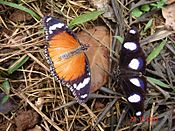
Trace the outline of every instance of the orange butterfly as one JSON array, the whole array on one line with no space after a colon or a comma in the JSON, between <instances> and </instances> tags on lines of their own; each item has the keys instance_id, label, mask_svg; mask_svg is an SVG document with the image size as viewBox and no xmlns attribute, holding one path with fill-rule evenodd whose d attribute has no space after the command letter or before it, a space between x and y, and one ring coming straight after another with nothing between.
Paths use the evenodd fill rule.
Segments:
<instances>
[{"instance_id":1,"label":"orange butterfly","mask_svg":"<svg viewBox=\"0 0 175 131\"><path fill-rule=\"evenodd\" d=\"M88 100L89 90L90 90L91 78L90 68L88 59L84 51L87 50L88 46L80 43L73 31L68 28L68 26L61 22L57 19L51 16L44 16L43 21L46 37L47 42L48 40L48 44L49 45L45 46L45 54L48 64L49 62L50 67L50 71L56 80L61 81L62 84L67 86L71 91L79 103L84 103Z\"/></svg>"}]
</instances>

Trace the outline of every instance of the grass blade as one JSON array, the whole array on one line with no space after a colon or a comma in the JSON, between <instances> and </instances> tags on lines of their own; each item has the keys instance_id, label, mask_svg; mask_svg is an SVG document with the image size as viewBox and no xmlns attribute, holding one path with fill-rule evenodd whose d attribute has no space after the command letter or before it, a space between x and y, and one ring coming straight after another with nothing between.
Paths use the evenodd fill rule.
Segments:
<instances>
[{"instance_id":1,"label":"grass blade","mask_svg":"<svg viewBox=\"0 0 175 131\"><path fill-rule=\"evenodd\" d=\"M124 39L123 37L119 36L114 36L114 38L115 38L121 43L123 43Z\"/></svg>"},{"instance_id":2,"label":"grass blade","mask_svg":"<svg viewBox=\"0 0 175 131\"><path fill-rule=\"evenodd\" d=\"M85 23L85 22L96 19L97 17L104 13L104 11L94 11L92 12L88 12L85 14L83 14L77 17L70 22L69 27L71 28L76 25Z\"/></svg>"},{"instance_id":3,"label":"grass blade","mask_svg":"<svg viewBox=\"0 0 175 131\"><path fill-rule=\"evenodd\" d=\"M155 84L162 87L166 88L170 88L168 84L166 84L159 80L151 77L146 77L149 82L153 84Z\"/></svg>"},{"instance_id":4,"label":"grass blade","mask_svg":"<svg viewBox=\"0 0 175 131\"><path fill-rule=\"evenodd\" d=\"M160 45L153 50L149 55L146 60L148 65L154 58L156 58L164 47L167 42L167 39L166 39L162 41Z\"/></svg>"},{"instance_id":5,"label":"grass blade","mask_svg":"<svg viewBox=\"0 0 175 131\"><path fill-rule=\"evenodd\" d=\"M30 15L38 20L41 18L33 11L29 9L24 6L13 3L12 2L0 1L0 4L6 5L12 7L16 8L17 9L21 10L30 14Z\"/></svg>"},{"instance_id":6,"label":"grass blade","mask_svg":"<svg viewBox=\"0 0 175 131\"><path fill-rule=\"evenodd\" d=\"M7 74L11 74L23 65L29 58L29 56L25 55L23 56L12 65L8 68L7 72L9 73Z\"/></svg>"},{"instance_id":7,"label":"grass blade","mask_svg":"<svg viewBox=\"0 0 175 131\"><path fill-rule=\"evenodd\" d=\"M2 90L3 90L5 94L10 94L10 85L8 80L4 80L2 84Z\"/></svg>"},{"instance_id":8,"label":"grass blade","mask_svg":"<svg viewBox=\"0 0 175 131\"><path fill-rule=\"evenodd\" d=\"M150 28L151 28L153 21L153 19L150 19L146 25L144 29L144 33L145 32Z\"/></svg>"}]
</instances>

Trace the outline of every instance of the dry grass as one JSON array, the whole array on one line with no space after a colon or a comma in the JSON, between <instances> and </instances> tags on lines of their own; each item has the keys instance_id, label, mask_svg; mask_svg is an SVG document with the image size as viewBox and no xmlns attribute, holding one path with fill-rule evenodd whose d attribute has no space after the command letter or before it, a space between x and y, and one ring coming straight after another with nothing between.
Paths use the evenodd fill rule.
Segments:
<instances>
[{"instance_id":1,"label":"dry grass","mask_svg":"<svg viewBox=\"0 0 175 131\"><path fill-rule=\"evenodd\" d=\"M14 22L9 19L9 17L13 12L13 8L0 5L0 8L4 14L0 17L1 25L2 25L0 37L0 81L2 84L4 80L8 79L10 86L10 96L18 102L18 109L12 113L8 113L1 118L2 122L0 123L6 123L3 129L11 130L14 119L20 110L35 110L41 117L40 122L37 124L44 130L65 130L63 131L76 130L95 130L99 131L110 130L136 130L141 127L146 130L173 129L174 121L174 97L175 95L174 90L175 74L174 76L175 68L174 60L175 52L174 41L169 37L168 43L157 58L148 66L147 75L158 79L167 83L170 88L162 88L161 92L149 85L148 94L145 103L146 107L145 118L144 122L141 121L137 122L132 122L132 117L126 113L128 108L125 99L119 99L121 94L115 95L115 99L107 98L92 99L87 102L87 104L81 105L75 102L73 97L67 88L63 87L60 83L54 81L49 72L49 66L48 66L44 56L43 48L46 43L44 35L42 22L32 18L32 19L20 22ZM61 19L66 23L68 23L77 16L83 13L81 12L96 10L86 1L60 1L56 2L52 0L40 1L36 0L28 3L22 2L24 6L34 10L40 17L50 14ZM76 30L82 29L86 31L86 28L93 27L99 23L110 28L111 34L124 35L124 27L128 27L133 22L128 14L128 3L115 3L112 1L116 8L114 8L117 14L117 25L106 18L100 17L95 21L88 22L82 26L77 27ZM108 96L116 94L114 91L122 93L113 80L109 77L109 82L104 86L111 89L104 92L104 90L95 92L97 94L102 94ZM9 67L22 57L26 56L30 57L21 68L10 74L7 73ZM158 42L152 42L151 44L144 43L144 49L146 54L149 54ZM157 29L157 25L153 25L153 28L144 35L145 39ZM159 119L152 121L147 121L146 118L150 118L151 116ZM168 97L166 100L163 93L168 93ZM141 29L145 23L138 24ZM102 104L102 108L95 107L100 104ZM111 66L111 73L113 70ZM161 16L155 16L161 18Z\"/></svg>"}]
</instances>

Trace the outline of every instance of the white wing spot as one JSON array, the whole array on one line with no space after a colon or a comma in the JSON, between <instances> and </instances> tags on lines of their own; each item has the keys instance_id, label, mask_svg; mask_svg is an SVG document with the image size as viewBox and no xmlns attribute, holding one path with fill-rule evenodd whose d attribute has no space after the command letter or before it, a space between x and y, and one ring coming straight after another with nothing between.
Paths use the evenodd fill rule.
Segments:
<instances>
[{"instance_id":1,"label":"white wing spot","mask_svg":"<svg viewBox=\"0 0 175 131\"><path fill-rule=\"evenodd\" d=\"M137 49L137 47L136 43L132 42L128 42L124 43L124 48L129 49L127 50L133 51Z\"/></svg>"},{"instance_id":2,"label":"white wing spot","mask_svg":"<svg viewBox=\"0 0 175 131\"><path fill-rule=\"evenodd\" d=\"M46 23L47 23L53 18L50 17L46 19Z\"/></svg>"},{"instance_id":3,"label":"white wing spot","mask_svg":"<svg viewBox=\"0 0 175 131\"><path fill-rule=\"evenodd\" d=\"M52 34L54 32L51 30L49 30L49 34Z\"/></svg>"},{"instance_id":4,"label":"white wing spot","mask_svg":"<svg viewBox=\"0 0 175 131\"><path fill-rule=\"evenodd\" d=\"M73 91L73 89L71 85L70 89L72 93Z\"/></svg>"},{"instance_id":5,"label":"white wing spot","mask_svg":"<svg viewBox=\"0 0 175 131\"><path fill-rule=\"evenodd\" d=\"M140 102L141 98L140 95L136 94L134 94L128 97L128 101L132 103L136 103Z\"/></svg>"},{"instance_id":6,"label":"white wing spot","mask_svg":"<svg viewBox=\"0 0 175 131\"><path fill-rule=\"evenodd\" d=\"M46 40L48 40L48 35L46 35Z\"/></svg>"},{"instance_id":7,"label":"white wing spot","mask_svg":"<svg viewBox=\"0 0 175 131\"><path fill-rule=\"evenodd\" d=\"M129 31L129 33L134 34L136 34L136 31L132 29L132 30Z\"/></svg>"},{"instance_id":8,"label":"white wing spot","mask_svg":"<svg viewBox=\"0 0 175 131\"><path fill-rule=\"evenodd\" d=\"M84 99L85 98L87 97L87 94L82 95L80 97Z\"/></svg>"},{"instance_id":9,"label":"white wing spot","mask_svg":"<svg viewBox=\"0 0 175 131\"><path fill-rule=\"evenodd\" d=\"M49 33L52 34L54 30L58 29L56 28L61 28L66 24L62 23L57 23L59 24L55 24L49 27Z\"/></svg>"},{"instance_id":10,"label":"white wing spot","mask_svg":"<svg viewBox=\"0 0 175 131\"><path fill-rule=\"evenodd\" d=\"M73 86L76 90L77 87L77 84L75 83L74 82Z\"/></svg>"},{"instance_id":11,"label":"white wing spot","mask_svg":"<svg viewBox=\"0 0 175 131\"><path fill-rule=\"evenodd\" d=\"M132 78L130 79L129 79L131 83L138 87L141 87L141 84L138 78Z\"/></svg>"},{"instance_id":12,"label":"white wing spot","mask_svg":"<svg viewBox=\"0 0 175 131\"><path fill-rule=\"evenodd\" d=\"M89 76L88 78L85 78L81 84L80 82L76 88L76 90L81 90L79 89L83 88L89 83L90 79ZM75 87L74 86L74 88L75 88Z\"/></svg>"},{"instance_id":13,"label":"white wing spot","mask_svg":"<svg viewBox=\"0 0 175 131\"><path fill-rule=\"evenodd\" d=\"M139 110L137 113L136 111L136 116L141 116L142 114L141 110L140 112Z\"/></svg>"},{"instance_id":14,"label":"white wing spot","mask_svg":"<svg viewBox=\"0 0 175 131\"><path fill-rule=\"evenodd\" d=\"M129 64L129 66L132 70L133 69L137 70L138 69L140 65L140 61L138 59L134 58L134 60L133 58Z\"/></svg>"},{"instance_id":15,"label":"white wing spot","mask_svg":"<svg viewBox=\"0 0 175 131\"><path fill-rule=\"evenodd\" d=\"M65 84L67 85L65 86L70 87L70 84L68 83Z\"/></svg>"}]
</instances>

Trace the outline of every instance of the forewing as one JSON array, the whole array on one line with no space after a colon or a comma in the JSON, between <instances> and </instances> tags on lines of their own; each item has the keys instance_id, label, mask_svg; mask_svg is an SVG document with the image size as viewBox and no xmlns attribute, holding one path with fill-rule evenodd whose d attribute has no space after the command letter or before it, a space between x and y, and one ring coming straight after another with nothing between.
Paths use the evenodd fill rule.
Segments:
<instances>
[{"instance_id":1,"label":"forewing","mask_svg":"<svg viewBox=\"0 0 175 131\"><path fill-rule=\"evenodd\" d=\"M119 67L122 68L129 70L131 70L136 71L134 70L144 73L145 71L146 64L145 57L145 56L143 52L141 46L140 48L139 38L139 34L138 30L134 27L132 27L129 31L125 37L124 41L121 48L120 54Z\"/></svg>"}]
</instances>

